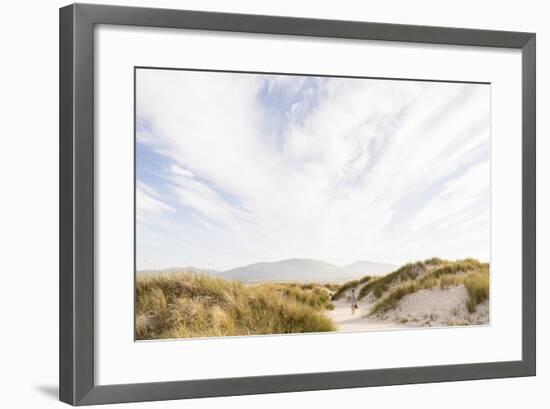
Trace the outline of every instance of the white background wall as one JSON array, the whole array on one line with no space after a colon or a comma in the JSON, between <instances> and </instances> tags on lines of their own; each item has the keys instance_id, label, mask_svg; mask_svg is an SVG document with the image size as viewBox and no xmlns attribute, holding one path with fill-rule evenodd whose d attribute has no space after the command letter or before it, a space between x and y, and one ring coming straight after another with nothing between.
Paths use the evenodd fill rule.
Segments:
<instances>
[{"instance_id":1,"label":"white background wall","mask_svg":"<svg viewBox=\"0 0 550 409\"><path fill-rule=\"evenodd\" d=\"M8 408L28 407L33 408L62 407L57 401L58 315L58 60L58 7L68 4L61 0L4 1L0 6L2 21L0 25L0 263L2 274L0 284L0 406ZM314 407L318 408L351 407L396 407L400 405L427 408L467 408L483 407L516 408L528 403L531 408L546 408L550 403L550 356L547 352L550 323L548 318L550 303L544 296L550 289L550 281L544 275L549 258L543 254L550 249L542 242L549 232L548 218L543 217L543 207L549 203L550 185L542 182L549 176L550 164L542 159L550 155L549 144L541 137L548 132L548 120L542 114L550 94L549 84L544 75L550 56L550 13L544 9L545 2L526 0L509 2L501 0L489 1L387 0L368 3L348 0L330 1L267 0L109 1L105 0L101 3L338 19L527 31L537 32L538 174L538 291L538 377L530 378L463 382L285 394L138 404L134 407L169 408L181 407L194 408L234 407L245 408ZM330 351L319 351L321 357Z\"/></svg>"}]
</instances>

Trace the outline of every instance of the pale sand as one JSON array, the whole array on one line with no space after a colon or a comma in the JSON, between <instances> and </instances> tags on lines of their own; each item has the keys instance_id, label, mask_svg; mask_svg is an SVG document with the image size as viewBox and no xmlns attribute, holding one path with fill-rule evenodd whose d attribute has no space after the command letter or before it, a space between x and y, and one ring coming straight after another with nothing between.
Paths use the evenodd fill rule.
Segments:
<instances>
[{"instance_id":1,"label":"pale sand","mask_svg":"<svg viewBox=\"0 0 550 409\"><path fill-rule=\"evenodd\" d=\"M359 309L352 316L351 312L351 302L346 295L339 300L333 302L335 309L327 313L336 325L338 331L343 332L364 331L418 327L442 326L483 325L489 323L489 304L485 302L479 305L474 313L470 314L467 309L466 304L468 297L466 289L462 285L443 289L438 288L423 290L407 295L398 303L396 308L383 314L372 316L367 316L374 304L373 296L369 296L358 302Z\"/></svg>"},{"instance_id":2,"label":"pale sand","mask_svg":"<svg viewBox=\"0 0 550 409\"><path fill-rule=\"evenodd\" d=\"M464 286L460 285L444 289L437 288L421 290L406 296L399 302L396 308L378 316L379 319L397 320L401 322L406 321L408 326L439 326L462 325L481 325L489 323L489 306L487 301L479 305L474 313L469 313L467 308L468 294Z\"/></svg>"},{"instance_id":3,"label":"pale sand","mask_svg":"<svg viewBox=\"0 0 550 409\"><path fill-rule=\"evenodd\" d=\"M354 315L351 314L351 302L347 300L347 296L341 299L333 302L335 309L328 312L329 316L337 326L337 331L342 332L369 331L399 328L406 327L392 320L387 320L364 316L371 310L372 304L363 301L359 301L358 304L359 309L355 311Z\"/></svg>"}]
</instances>

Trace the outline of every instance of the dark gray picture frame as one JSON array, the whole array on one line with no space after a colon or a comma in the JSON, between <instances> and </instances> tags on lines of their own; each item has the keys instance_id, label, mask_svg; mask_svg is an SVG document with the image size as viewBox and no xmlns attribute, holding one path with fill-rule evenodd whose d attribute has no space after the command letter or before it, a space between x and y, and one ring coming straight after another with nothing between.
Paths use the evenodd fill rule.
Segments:
<instances>
[{"instance_id":1,"label":"dark gray picture frame","mask_svg":"<svg viewBox=\"0 0 550 409\"><path fill-rule=\"evenodd\" d=\"M60 400L73 405L82 405L299 391L526 376L535 376L536 358L536 309L535 286L536 276L535 259L536 237L535 106L536 100L535 33L527 33L418 26L251 15L80 4L60 8L60 306ZM521 50L522 58L522 360L515 361L318 373L242 377L236 378L111 385L96 385L94 377L94 81L94 28L96 24L123 25L335 38L512 48Z\"/></svg>"}]
</instances>

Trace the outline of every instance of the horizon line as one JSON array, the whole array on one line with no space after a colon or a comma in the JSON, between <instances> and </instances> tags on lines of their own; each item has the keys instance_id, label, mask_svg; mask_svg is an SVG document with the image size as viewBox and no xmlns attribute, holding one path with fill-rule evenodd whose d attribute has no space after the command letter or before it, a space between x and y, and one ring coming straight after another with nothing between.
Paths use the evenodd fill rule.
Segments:
<instances>
[{"instance_id":1,"label":"horizon line","mask_svg":"<svg viewBox=\"0 0 550 409\"><path fill-rule=\"evenodd\" d=\"M190 265L178 266L160 267L142 268L138 269L137 267L134 268L135 272L159 271L177 269L193 269L216 272L225 272L258 264L271 264L288 261L297 260L304 260L320 262L340 268L363 262L378 264L385 264L399 267L411 263L428 260L434 258L439 258L441 257L433 257L400 263L367 260L365 259L341 265L328 262L323 260L303 257L292 257L294 258L280 259L273 261L259 261L247 264L240 264L234 267L223 269L207 268ZM465 258L457 258L453 259L441 258L443 260L452 261L463 260L471 258L481 262L490 263L489 261L480 260L474 257L467 257Z\"/></svg>"}]
</instances>

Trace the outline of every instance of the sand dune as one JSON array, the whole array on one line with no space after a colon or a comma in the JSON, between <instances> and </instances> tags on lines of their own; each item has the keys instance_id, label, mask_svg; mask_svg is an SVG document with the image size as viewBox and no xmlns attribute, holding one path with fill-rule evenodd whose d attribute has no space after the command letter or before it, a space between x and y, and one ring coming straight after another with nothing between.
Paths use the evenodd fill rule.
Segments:
<instances>
[{"instance_id":1,"label":"sand dune","mask_svg":"<svg viewBox=\"0 0 550 409\"><path fill-rule=\"evenodd\" d=\"M398 270L384 277L374 278L358 284L351 282L352 285L333 299L335 310L327 312L339 331L363 331L417 327L430 327L476 325L485 325L489 323L488 276L488 264L472 260L452 262L436 259L404 266ZM352 316L351 311L351 293L353 289L359 299L358 304L359 308ZM479 293L485 294L482 298Z\"/></svg>"}]
</instances>

